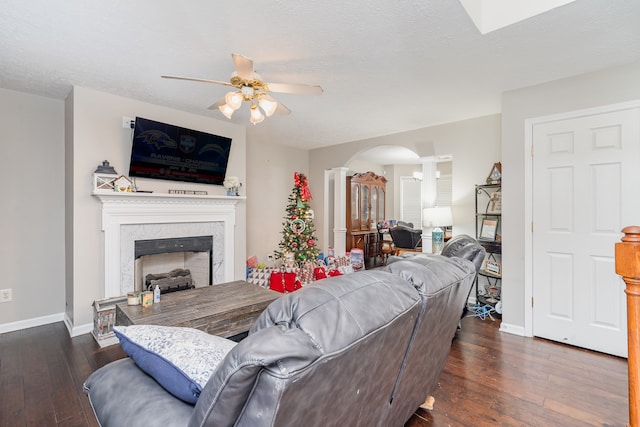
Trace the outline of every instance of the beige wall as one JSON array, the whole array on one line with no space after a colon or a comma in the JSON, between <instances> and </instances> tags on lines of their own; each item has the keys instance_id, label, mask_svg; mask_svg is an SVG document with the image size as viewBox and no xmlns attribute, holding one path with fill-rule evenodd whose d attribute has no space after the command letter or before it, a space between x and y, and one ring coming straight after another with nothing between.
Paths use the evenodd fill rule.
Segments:
<instances>
[{"instance_id":1,"label":"beige wall","mask_svg":"<svg viewBox=\"0 0 640 427\"><path fill-rule=\"evenodd\" d=\"M376 175L383 176L385 173L384 165L358 159L351 159L348 163L343 166L350 168L348 173L347 171L347 175L352 175L355 173L374 172Z\"/></svg>"},{"instance_id":2,"label":"beige wall","mask_svg":"<svg viewBox=\"0 0 640 427\"><path fill-rule=\"evenodd\" d=\"M640 99L640 61L632 64L534 86L505 93L502 99L502 129L503 141L502 148L503 170L503 221L502 225L503 237L503 328L521 329L525 327L524 305L531 302L525 301L525 284L524 269L525 257L524 239L525 233L530 233L530 226L524 223L525 213L525 183L528 178L524 176L525 142L525 119ZM454 177L456 173L456 164L454 155Z\"/></svg>"},{"instance_id":3,"label":"beige wall","mask_svg":"<svg viewBox=\"0 0 640 427\"><path fill-rule=\"evenodd\" d=\"M497 114L417 130L312 150L309 154L309 164L311 188L314 195L320 195L324 193L323 182L324 170L346 165L359 153L374 146L385 145L395 145L407 147L422 157L442 155L452 155L453 183L453 213L455 220L455 233L475 235L474 185L484 182L494 162L500 161L501 145L501 116ZM388 185L387 208L394 205L397 198L393 196L394 181L393 177L401 174L401 167L386 168L387 172L386 176L390 181ZM316 224L319 236L322 236L322 223L324 216L321 199L315 199Z\"/></svg>"},{"instance_id":4,"label":"beige wall","mask_svg":"<svg viewBox=\"0 0 640 427\"><path fill-rule=\"evenodd\" d=\"M259 133L259 125L249 127L247 141L247 172L249 184L247 194L247 257L254 255L258 258L259 262L266 262L269 255L273 255L281 239L283 228L282 224L288 202L288 198L294 186L293 172L308 174L308 151L289 147L261 139ZM312 192L314 198L322 196Z\"/></svg>"},{"instance_id":5,"label":"beige wall","mask_svg":"<svg viewBox=\"0 0 640 427\"><path fill-rule=\"evenodd\" d=\"M64 242L64 101L0 89L0 147L3 153L2 172L4 180L0 213L0 268L1 274L0 289L12 288L13 302L0 303L0 333L4 324L53 315L58 315L64 311L64 275L65 265Z\"/></svg>"},{"instance_id":6,"label":"beige wall","mask_svg":"<svg viewBox=\"0 0 640 427\"><path fill-rule=\"evenodd\" d=\"M67 201L68 214L73 216L72 228L66 231L67 254L71 254L73 259L67 274L67 288L72 287L73 293L67 292L67 316L72 322L75 334L84 332L84 327L92 323L92 302L102 297L104 282L103 239L100 220L101 204L98 199L92 196L92 173L103 160L108 160L118 173L127 175L131 146L131 130L121 126L123 116L135 117L139 116L233 138L227 174L240 177L241 182L246 182L246 143L245 128L231 123L112 95L81 87L75 87L67 100L67 126L73 130L67 134L67 152L73 163L67 165L66 188L72 192L72 202ZM235 277L240 280L245 274L242 262L246 255L246 202L237 204L235 254ZM145 179L137 179L137 186L141 189L165 193L171 188L205 190L212 194L225 195L225 188L220 186Z\"/></svg>"}]
</instances>

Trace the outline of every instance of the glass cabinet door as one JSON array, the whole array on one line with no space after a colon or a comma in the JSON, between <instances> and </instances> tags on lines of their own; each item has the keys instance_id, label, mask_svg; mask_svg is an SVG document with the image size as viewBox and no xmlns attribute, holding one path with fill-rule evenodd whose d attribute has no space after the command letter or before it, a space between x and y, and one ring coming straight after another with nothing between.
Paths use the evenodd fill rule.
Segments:
<instances>
[{"instance_id":1,"label":"glass cabinet door","mask_svg":"<svg viewBox=\"0 0 640 427\"><path fill-rule=\"evenodd\" d=\"M376 186L372 186L371 191L371 220L370 229L376 229L379 216L378 215L379 211L378 202L378 190Z\"/></svg>"},{"instance_id":2,"label":"glass cabinet door","mask_svg":"<svg viewBox=\"0 0 640 427\"><path fill-rule=\"evenodd\" d=\"M367 230L369 226L370 216L370 191L369 186L363 184L362 189L362 203L361 205L362 209L361 230Z\"/></svg>"},{"instance_id":3,"label":"glass cabinet door","mask_svg":"<svg viewBox=\"0 0 640 427\"><path fill-rule=\"evenodd\" d=\"M360 228L360 185L351 183L351 229L356 230Z\"/></svg>"},{"instance_id":4,"label":"glass cabinet door","mask_svg":"<svg viewBox=\"0 0 640 427\"><path fill-rule=\"evenodd\" d=\"M378 190L378 221L382 221L386 219L385 212L385 189L381 187Z\"/></svg>"}]
</instances>

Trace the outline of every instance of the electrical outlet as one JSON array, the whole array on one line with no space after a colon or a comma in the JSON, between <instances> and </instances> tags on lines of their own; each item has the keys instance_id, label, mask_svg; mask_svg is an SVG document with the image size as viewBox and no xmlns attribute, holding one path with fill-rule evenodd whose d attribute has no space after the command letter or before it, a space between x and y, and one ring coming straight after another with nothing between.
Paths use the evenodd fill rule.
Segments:
<instances>
[{"instance_id":1,"label":"electrical outlet","mask_svg":"<svg viewBox=\"0 0 640 427\"><path fill-rule=\"evenodd\" d=\"M3 289L1 290L0 291L0 303L3 302L8 302L12 301L12 289Z\"/></svg>"},{"instance_id":2,"label":"electrical outlet","mask_svg":"<svg viewBox=\"0 0 640 427\"><path fill-rule=\"evenodd\" d=\"M129 129L133 128L134 120L133 118L125 116L123 116L122 119L122 127L128 129Z\"/></svg>"}]
</instances>

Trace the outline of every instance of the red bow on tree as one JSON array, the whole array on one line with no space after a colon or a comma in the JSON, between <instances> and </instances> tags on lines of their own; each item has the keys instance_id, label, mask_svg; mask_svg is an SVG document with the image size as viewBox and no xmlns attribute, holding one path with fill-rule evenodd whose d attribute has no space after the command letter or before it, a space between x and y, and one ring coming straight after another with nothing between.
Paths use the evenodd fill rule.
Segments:
<instances>
[{"instance_id":1,"label":"red bow on tree","mask_svg":"<svg viewBox=\"0 0 640 427\"><path fill-rule=\"evenodd\" d=\"M308 182L306 176L295 171L294 176L294 181L296 186L300 188L301 199L304 201L309 201L312 197L310 191L308 187Z\"/></svg>"}]
</instances>

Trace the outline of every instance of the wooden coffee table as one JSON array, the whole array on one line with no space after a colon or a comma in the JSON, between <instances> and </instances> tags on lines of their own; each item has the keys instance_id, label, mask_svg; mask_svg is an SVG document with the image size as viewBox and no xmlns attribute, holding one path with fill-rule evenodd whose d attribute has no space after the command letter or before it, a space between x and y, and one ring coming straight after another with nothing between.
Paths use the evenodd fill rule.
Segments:
<instances>
[{"instance_id":1,"label":"wooden coffee table","mask_svg":"<svg viewBox=\"0 0 640 427\"><path fill-rule=\"evenodd\" d=\"M211 334L229 338L241 334L246 333L259 315L271 302L283 294L243 281L235 281L227 283L163 294L160 302L147 307L139 305L129 306L126 302L116 303L116 325L128 326L145 324L149 325L180 326L196 328Z\"/></svg>"}]
</instances>

